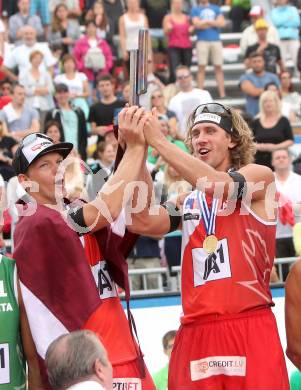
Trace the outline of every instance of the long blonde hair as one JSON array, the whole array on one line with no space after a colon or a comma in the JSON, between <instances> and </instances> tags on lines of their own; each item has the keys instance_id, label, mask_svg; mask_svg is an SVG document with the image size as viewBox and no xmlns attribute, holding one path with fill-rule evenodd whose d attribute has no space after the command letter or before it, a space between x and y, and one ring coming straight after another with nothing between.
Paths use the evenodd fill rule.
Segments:
<instances>
[{"instance_id":1,"label":"long blonde hair","mask_svg":"<svg viewBox=\"0 0 301 390\"><path fill-rule=\"evenodd\" d=\"M255 145L253 139L253 134L251 130L246 122L240 114L233 108L229 108L230 113L226 112L218 115L225 117L232 117L233 132L230 134L232 142L236 144L234 148L230 149L229 148L231 168L232 167L237 170L246 165L252 163L254 159L255 149ZM194 125L194 120L196 112L198 108L198 106L192 113L189 117L188 122L188 129L185 142L191 153L193 152L192 143L192 129Z\"/></svg>"},{"instance_id":2,"label":"long blonde hair","mask_svg":"<svg viewBox=\"0 0 301 390\"><path fill-rule=\"evenodd\" d=\"M276 91L268 90L262 93L259 99L259 118L264 120L266 119L266 115L264 109L264 105L265 101L269 99L273 99L275 101L276 105L276 110L279 117L281 117L282 113L282 104L280 99Z\"/></svg>"}]
</instances>

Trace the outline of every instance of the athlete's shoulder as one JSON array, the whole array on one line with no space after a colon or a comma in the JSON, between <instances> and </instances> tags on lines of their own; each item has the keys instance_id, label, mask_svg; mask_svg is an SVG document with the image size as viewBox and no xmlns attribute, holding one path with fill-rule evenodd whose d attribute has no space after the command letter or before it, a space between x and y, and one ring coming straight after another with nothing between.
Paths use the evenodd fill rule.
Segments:
<instances>
[{"instance_id":1,"label":"athlete's shoulder","mask_svg":"<svg viewBox=\"0 0 301 390\"><path fill-rule=\"evenodd\" d=\"M272 171L269 167L253 163L250 163L240 168L238 171L239 172L245 177L246 181L250 181L254 182L263 181L266 183L274 182L276 180Z\"/></svg>"}]
</instances>

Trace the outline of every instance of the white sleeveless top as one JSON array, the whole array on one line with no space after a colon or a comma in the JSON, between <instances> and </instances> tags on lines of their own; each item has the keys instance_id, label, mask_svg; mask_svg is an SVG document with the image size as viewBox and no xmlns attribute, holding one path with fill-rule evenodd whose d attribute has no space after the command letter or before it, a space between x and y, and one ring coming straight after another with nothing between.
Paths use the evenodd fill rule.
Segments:
<instances>
[{"instance_id":1,"label":"white sleeveless top","mask_svg":"<svg viewBox=\"0 0 301 390\"><path fill-rule=\"evenodd\" d=\"M142 13L138 21L133 21L129 18L127 14L124 14L124 20L126 39L126 49L127 51L131 50L138 49L138 41L139 29L144 28L145 26L144 16Z\"/></svg>"}]
</instances>

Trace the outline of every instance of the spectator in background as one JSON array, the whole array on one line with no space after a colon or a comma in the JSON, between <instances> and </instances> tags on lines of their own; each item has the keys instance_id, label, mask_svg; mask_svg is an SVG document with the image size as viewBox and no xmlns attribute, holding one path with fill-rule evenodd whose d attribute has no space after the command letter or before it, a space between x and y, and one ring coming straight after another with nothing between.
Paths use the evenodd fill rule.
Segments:
<instances>
[{"instance_id":1,"label":"spectator in background","mask_svg":"<svg viewBox=\"0 0 301 390\"><path fill-rule=\"evenodd\" d=\"M55 96L57 104L57 107L47 112L45 118L44 127L49 120L54 120L59 123L62 142L71 142L79 153L82 159L86 161L87 133L86 120L83 112L80 108L72 106L69 101L70 97L69 91L67 85L63 84L59 84L55 86Z\"/></svg>"},{"instance_id":2,"label":"spectator in background","mask_svg":"<svg viewBox=\"0 0 301 390\"><path fill-rule=\"evenodd\" d=\"M0 110L6 105L12 101L12 85L10 81L6 79L4 79L4 80L0 82Z\"/></svg>"},{"instance_id":3,"label":"spectator in background","mask_svg":"<svg viewBox=\"0 0 301 390\"><path fill-rule=\"evenodd\" d=\"M60 126L58 122L54 120L51 120L47 122L44 127L44 132L47 136L51 138L55 144L62 142L61 139L61 137Z\"/></svg>"},{"instance_id":4,"label":"spectator in background","mask_svg":"<svg viewBox=\"0 0 301 390\"><path fill-rule=\"evenodd\" d=\"M280 74L280 84L281 82L280 91L282 99L282 109L283 115L287 116L292 124L300 120L301 116L301 96L298 92L294 90L290 73L285 71Z\"/></svg>"},{"instance_id":5,"label":"spectator in background","mask_svg":"<svg viewBox=\"0 0 301 390\"><path fill-rule=\"evenodd\" d=\"M273 151L280 149L287 148L293 145L293 135L291 125L286 117L282 116L281 107L281 102L278 96L278 94L272 91L264 91L260 97L259 103L260 109L259 114L257 119L255 119L251 127L253 130L256 147L255 161L257 164L264 165L272 169L271 159Z\"/></svg>"},{"instance_id":6,"label":"spectator in background","mask_svg":"<svg viewBox=\"0 0 301 390\"><path fill-rule=\"evenodd\" d=\"M191 13L192 22L196 30L197 38L197 46L198 78L198 85L202 90L204 86L205 72L206 67L208 64L209 58L214 67L215 75L219 93L221 98L225 98L224 77L222 66L223 62L222 43L220 39L219 30L225 26L225 20L219 6L209 3L208 0L199 0L199 5L192 8Z\"/></svg>"},{"instance_id":7,"label":"spectator in background","mask_svg":"<svg viewBox=\"0 0 301 390\"><path fill-rule=\"evenodd\" d=\"M79 0L49 0L49 4L50 12L52 13L54 12L56 7L60 4L63 4L67 6L68 11L68 15L71 19L72 18L78 19L81 14L80 3L79 5Z\"/></svg>"},{"instance_id":8,"label":"spectator in background","mask_svg":"<svg viewBox=\"0 0 301 390\"><path fill-rule=\"evenodd\" d=\"M30 26L34 28L36 32L38 41L42 41L44 37L44 32L40 17L37 15L30 15L30 0L18 0L18 6L19 12L13 15L9 19L8 28L9 36L10 40L17 45L21 44L23 39L23 28L26 26Z\"/></svg>"},{"instance_id":9,"label":"spectator in background","mask_svg":"<svg viewBox=\"0 0 301 390\"><path fill-rule=\"evenodd\" d=\"M92 134L98 135L98 141L104 140L104 135L108 127L112 127L120 110L124 107L125 103L124 101L120 100L115 96L114 89L113 80L111 75L107 74L100 77L97 83L97 89L101 96L100 101L97 102L90 107L89 119L88 120L91 124L91 130Z\"/></svg>"},{"instance_id":10,"label":"spectator in background","mask_svg":"<svg viewBox=\"0 0 301 390\"><path fill-rule=\"evenodd\" d=\"M168 359L168 361L167 365L158 372L153 375L153 379L156 387L156 390L166 390L168 385L168 370L169 362L174 343L175 342L176 332L175 330L170 330L172 331L169 331L165 334L164 335L162 339L163 350Z\"/></svg>"},{"instance_id":11,"label":"spectator in background","mask_svg":"<svg viewBox=\"0 0 301 390\"><path fill-rule=\"evenodd\" d=\"M259 111L259 98L264 90L265 86L269 83L275 83L279 88L280 82L278 78L275 74L265 71L265 63L264 58L262 53L252 52L249 57L249 62L252 72L243 74L240 78L239 82L240 88L245 95L246 99L246 112L253 117L257 115Z\"/></svg>"},{"instance_id":12,"label":"spectator in background","mask_svg":"<svg viewBox=\"0 0 301 390\"><path fill-rule=\"evenodd\" d=\"M51 386L55 389L80 390L88 389L93 390L101 389L112 390L112 366L108 359L107 353L96 334L88 330L81 330L60 336L50 344L46 353L45 361Z\"/></svg>"},{"instance_id":13,"label":"spectator in background","mask_svg":"<svg viewBox=\"0 0 301 390\"><path fill-rule=\"evenodd\" d=\"M93 200L96 196L113 171L115 158L116 155L114 147L108 142L102 141L97 144L96 150L94 154L94 162L90 166L92 173L87 177L87 181L86 186L88 194L89 200Z\"/></svg>"},{"instance_id":14,"label":"spectator in background","mask_svg":"<svg viewBox=\"0 0 301 390\"><path fill-rule=\"evenodd\" d=\"M106 13L103 2L100 0L98 0L94 2L92 9L88 10L87 15L86 13L85 19L86 21L90 20L94 20L97 27L97 36L101 38L106 40L111 46L113 42L113 35L112 33L110 24L107 16Z\"/></svg>"},{"instance_id":15,"label":"spectator in background","mask_svg":"<svg viewBox=\"0 0 301 390\"><path fill-rule=\"evenodd\" d=\"M46 41L48 37L48 28L50 23L50 19L49 2L44 0L30 0L30 15L32 16L37 14L40 18L44 29L44 34Z\"/></svg>"},{"instance_id":16,"label":"spectator in background","mask_svg":"<svg viewBox=\"0 0 301 390\"><path fill-rule=\"evenodd\" d=\"M158 114L161 115L165 115L168 119L169 126L171 135L175 138L181 137L179 138L184 140L184 136L181 134L179 134L177 117L175 113L175 112L169 110L165 105L164 99L163 90L159 89L155 89L151 96L151 108L156 108Z\"/></svg>"},{"instance_id":17,"label":"spectator in background","mask_svg":"<svg viewBox=\"0 0 301 390\"><path fill-rule=\"evenodd\" d=\"M119 22L119 30L120 46L122 58L129 72L129 51L131 50L138 49L138 40L139 30L142 28L147 28L149 25L148 20L144 13L140 8L139 0L126 0L127 7L127 11L120 17Z\"/></svg>"},{"instance_id":18,"label":"spectator in background","mask_svg":"<svg viewBox=\"0 0 301 390\"><path fill-rule=\"evenodd\" d=\"M119 24L119 19L122 15L124 12L124 4L123 0L104 0L102 1L110 26L110 31L112 35L118 35L119 29L118 22ZM88 10L92 8L92 4L94 4L95 0L86 0L86 9Z\"/></svg>"},{"instance_id":19,"label":"spectator in background","mask_svg":"<svg viewBox=\"0 0 301 390\"><path fill-rule=\"evenodd\" d=\"M6 38L6 29L4 24L0 16L0 56L2 57L4 54L4 46Z\"/></svg>"},{"instance_id":20,"label":"spectator in background","mask_svg":"<svg viewBox=\"0 0 301 390\"><path fill-rule=\"evenodd\" d=\"M268 28L269 26L267 22L263 18L257 20L255 24L255 29L258 36L258 42L253 45L247 47L245 55L245 63L248 69L249 67L249 57L251 53L256 52L262 54L264 58L265 64L265 70L275 74L279 73L277 70L277 64L282 73L285 69L283 61L281 57L279 46L268 42L267 37Z\"/></svg>"},{"instance_id":21,"label":"spectator in background","mask_svg":"<svg viewBox=\"0 0 301 390\"><path fill-rule=\"evenodd\" d=\"M167 46L166 41L166 36L160 31L162 28L163 19L170 10L170 0L162 0L158 1L148 0L141 0L141 7L145 12L146 17L149 22L149 26L152 30L151 41L151 47L153 51L153 58L155 65L164 64L166 61L166 50Z\"/></svg>"},{"instance_id":22,"label":"spectator in background","mask_svg":"<svg viewBox=\"0 0 301 390\"><path fill-rule=\"evenodd\" d=\"M300 44L299 30L300 26L300 16L297 8L293 6L288 4L288 0L277 0L277 6L272 10L271 15L272 21L277 29L279 35L280 41L280 46L283 60L286 61L289 57L293 62L296 68L297 64L297 55Z\"/></svg>"},{"instance_id":23,"label":"spectator in background","mask_svg":"<svg viewBox=\"0 0 301 390\"><path fill-rule=\"evenodd\" d=\"M26 97L25 101L26 105L37 110L40 115L40 119L41 123L44 123L44 118L48 110L54 108L53 94L54 90L52 78L48 71L40 68L40 66L43 60L43 54L39 51L33 51L29 56L31 67L21 72L19 76L19 83L24 86L25 90Z\"/></svg>"},{"instance_id":24,"label":"spectator in background","mask_svg":"<svg viewBox=\"0 0 301 390\"><path fill-rule=\"evenodd\" d=\"M147 91L146 93L141 95L139 99L139 101L140 105L148 110L150 110L151 106L151 96L154 91L158 89L162 89L162 91L165 87L160 80L154 73L154 62L152 57L149 57L148 62L147 71L148 69L147 82Z\"/></svg>"},{"instance_id":25,"label":"spectator in background","mask_svg":"<svg viewBox=\"0 0 301 390\"><path fill-rule=\"evenodd\" d=\"M30 26L23 27L23 44L17 47L13 48L11 52L5 57L4 62L4 66L11 70L17 67L19 74L30 66L29 57L32 52L37 50L42 52L44 57L40 68L48 69L51 73L53 65L58 61L52 54L48 46L37 42L36 37L36 32L34 28Z\"/></svg>"},{"instance_id":26,"label":"spectator in background","mask_svg":"<svg viewBox=\"0 0 301 390\"><path fill-rule=\"evenodd\" d=\"M18 146L18 142L12 137L4 134L3 124L4 123L0 122L0 175L3 177L4 181L8 182L15 174L14 170L12 167L12 159L15 152Z\"/></svg>"},{"instance_id":27,"label":"spectator in background","mask_svg":"<svg viewBox=\"0 0 301 390\"><path fill-rule=\"evenodd\" d=\"M113 65L113 58L111 49L107 42L101 38L97 37L97 29L96 25L94 21L88 21L86 24L86 34L76 42L73 53L76 60L77 66L78 71L85 73L92 87L96 81L97 77L103 74L107 74L111 69Z\"/></svg>"},{"instance_id":28,"label":"spectator in background","mask_svg":"<svg viewBox=\"0 0 301 390\"><path fill-rule=\"evenodd\" d=\"M17 83L13 88L12 102L8 104L4 107L0 113L0 119L2 122L5 135L13 136L16 140L20 140L27 135L34 132L38 132L40 127L39 120L39 114L35 109L31 108L25 106L25 90L23 86Z\"/></svg>"},{"instance_id":29,"label":"spectator in background","mask_svg":"<svg viewBox=\"0 0 301 390\"><path fill-rule=\"evenodd\" d=\"M284 196L285 201L291 202L295 223L301 222L301 194L300 190L301 186L301 176L292 171L292 160L287 149L278 149L272 153L272 163L274 170L276 188L279 193ZM288 223L284 224L278 217L276 236L276 258L291 257L295 257L296 255L293 242L293 226ZM284 279L285 279L289 271L288 267L285 271Z\"/></svg>"},{"instance_id":30,"label":"spectator in background","mask_svg":"<svg viewBox=\"0 0 301 390\"><path fill-rule=\"evenodd\" d=\"M225 4L230 5L231 9L230 10L229 16L232 22L232 31L235 32L241 32L242 30L242 23L245 21L249 21L249 15L251 4L250 0L227 0Z\"/></svg>"},{"instance_id":31,"label":"spectator in background","mask_svg":"<svg viewBox=\"0 0 301 390\"><path fill-rule=\"evenodd\" d=\"M55 8L52 17L52 21L48 39L51 45L61 45L62 49L62 55L66 54L71 52L77 39L79 38L80 34L79 24L77 20L73 19L69 19L68 14L68 7L64 4L58 4Z\"/></svg>"},{"instance_id":32,"label":"spectator in background","mask_svg":"<svg viewBox=\"0 0 301 390\"><path fill-rule=\"evenodd\" d=\"M256 32L255 25L256 21L260 18L260 19L264 17L264 12L262 6L256 5L251 8L249 15L251 20L251 25L243 30L240 42L240 47L241 53L244 57L247 47L253 45L258 42L258 36ZM267 39L269 43L279 44L279 39L277 31L275 27L271 24L269 24L267 34Z\"/></svg>"},{"instance_id":33,"label":"spectator in background","mask_svg":"<svg viewBox=\"0 0 301 390\"><path fill-rule=\"evenodd\" d=\"M176 70L176 78L178 86L180 90L174 97L170 99L168 109L176 114L179 124L180 133L183 135L186 133L186 125L188 118L191 113L198 105L206 103L213 102L210 94L208 91L196 88L193 87L192 75L189 68L181 65Z\"/></svg>"},{"instance_id":34,"label":"spectator in background","mask_svg":"<svg viewBox=\"0 0 301 390\"><path fill-rule=\"evenodd\" d=\"M171 10L170 14L166 15L163 20L163 29L168 41L168 51L170 75L170 81L172 84L175 80L175 70L178 65L185 65L189 68L191 66L192 56L192 44L190 36L194 30L193 26L191 26L189 18L182 10L183 4L183 0L171 0Z\"/></svg>"},{"instance_id":35,"label":"spectator in background","mask_svg":"<svg viewBox=\"0 0 301 390\"><path fill-rule=\"evenodd\" d=\"M78 72L76 68L76 62L74 57L70 54L66 54L62 59L62 65L64 73L57 75L54 80L55 84L59 84L62 83L68 86L69 91L71 100L74 106L81 108L85 114L85 117L88 118L89 114L89 107L87 101L88 96L89 98L89 88L87 76L82 72Z\"/></svg>"}]
</instances>

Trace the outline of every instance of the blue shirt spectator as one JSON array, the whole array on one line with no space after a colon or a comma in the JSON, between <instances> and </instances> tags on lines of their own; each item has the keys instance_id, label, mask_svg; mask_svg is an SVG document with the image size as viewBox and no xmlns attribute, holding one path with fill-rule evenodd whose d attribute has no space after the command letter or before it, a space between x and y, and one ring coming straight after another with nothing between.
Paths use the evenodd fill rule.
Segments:
<instances>
[{"instance_id":1,"label":"blue shirt spectator","mask_svg":"<svg viewBox=\"0 0 301 390\"><path fill-rule=\"evenodd\" d=\"M261 75L259 76L252 72L253 73L248 73L241 76L239 81L240 85L243 81L247 80L251 82L256 88L260 88L264 89L267 84L269 83L273 83L280 87L280 82L278 76L270 72L265 72ZM246 98L246 112L252 116L254 116L258 114L259 110L259 98L245 94Z\"/></svg>"},{"instance_id":2,"label":"blue shirt spectator","mask_svg":"<svg viewBox=\"0 0 301 390\"><path fill-rule=\"evenodd\" d=\"M274 8L271 13L271 18L273 23L277 29L279 36L280 40L288 40L286 39L295 40L299 40L300 15L296 7L288 4L283 4L285 5L280 5Z\"/></svg>"},{"instance_id":3,"label":"blue shirt spectator","mask_svg":"<svg viewBox=\"0 0 301 390\"><path fill-rule=\"evenodd\" d=\"M208 3L205 5L201 4L192 8L191 13L191 18L197 17L201 19L202 21L209 20L211 21L216 19L221 13L220 7L219 6ZM203 29L196 29L197 35L197 39L204 41L219 41L220 39L219 32L219 28L215 27L210 27Z\"/></svg>"},{"instance_id":4,"label":"blue shirt spectator","mask_svg":"<svg viewBox=\"0 0 301 390\"><path fill-rule=\"evenodd\" d=\"M275 74L265 71L265 63L263 55L255 52L249 56L249 61L252 72L243 74L239 80L239 84L242 91L245 95L246 99L246 111L249 115L254 116L258 115L259 109L259 98L264 89L267 84L272 83L280 87L280 82L279 78Z\"/></svg>"}]
</instances>

